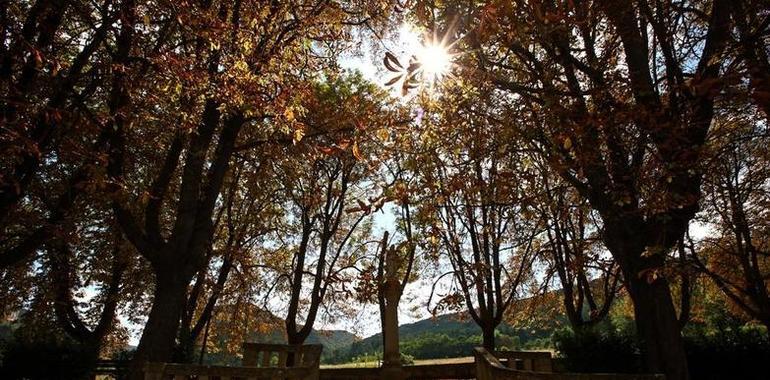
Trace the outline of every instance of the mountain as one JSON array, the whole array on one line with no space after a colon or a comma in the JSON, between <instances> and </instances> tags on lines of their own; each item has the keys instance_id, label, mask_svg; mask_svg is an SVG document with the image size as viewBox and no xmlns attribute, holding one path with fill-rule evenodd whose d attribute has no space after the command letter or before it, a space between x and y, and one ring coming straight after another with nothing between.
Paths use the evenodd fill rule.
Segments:
<instances>
[{"instance_id":1,"label":"mountain","mask_svg":"<svg viewBox=\"0 0 770 380\"><path fill-rule=\"evenodd\" d=\"M467 356L472 352L472 348L481 344L481 330L466 313L455 313L438 316L399 326L400 345L402 353L409 355L417 359L429 359ZM498 346L512 349L531 348L542 348L550 345L550 336L557 325L538 328L514 328L504 323L497 328L496 342ZM340 363L352 361L365 356L376 356L382 352L382 337L380 333L353 342L349 345L334 349L326 346L324 358L326 363Z\"/></svg>"},{"instance_id":2,"label":"mountain","mask_svg":"<svg viewBox=\"0 0 770 380\"><path fill-rule=\"evenodd\" d=\"M324 347L324 352L332 352L348 346L361 339L361 338L350 332L343 330L317 330L313 329L305 343L310 344L322 344Z\"/></svg>"}]
</instances>

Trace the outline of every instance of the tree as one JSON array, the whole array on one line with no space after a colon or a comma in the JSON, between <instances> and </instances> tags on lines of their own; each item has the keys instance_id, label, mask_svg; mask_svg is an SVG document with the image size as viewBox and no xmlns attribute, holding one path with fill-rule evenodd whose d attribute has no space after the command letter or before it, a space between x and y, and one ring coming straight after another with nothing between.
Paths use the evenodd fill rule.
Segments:
<instances>
[{"instance_id":1,"label":"tree","mask_svg":"<svg viewBox=\"0 0 770 380\"><path fill-rule=\"evenodd\" d=\"M308 337L322 308L328 311L331 305L338 306L352 294L352 289L348 287L358 269L358 263L362 257L361 244L370 231L369 214L378 206L370 204L375 192L370 180L379 166L369 159L367 134L381 126L388 113L383 104L384 94L357 74L345 74L316 84L301 107L296 120L302 124L301 140L284 147L283 158L275 163L273 177L280 185L285 213L283 224L275 233L276 247L265 249L262 265L270 270L275 278L275 286L287 293L285 324L288 343L300 344Z\"/></svg>"},{"instance_id":2,"label":"tree","mask_svg":"<svg viewBox=\"0 0 770 380\"><path fill-rule=\"evenodd\" d=\"M211 248L207 255L207 265L198 272L188 294L185 308L182 315L177 348L177 359L181 362L192 361L194 345L202 335L201 350L198 361L202 361L208 337L208 330L221 298L248 297L253 290L251 286L235 286L228 290L226 286L232 272L237 270L241 281L251 279L244 271L249 271L248 267L253 260L254 247L272 230L278 213L275 189L270 187L274 182L255 180L269 171L266 165L252 166L246 158L237 159L227 185L227 190L223 195L223 206L218 209L215 219L216 230ZM252 155L259 157L260 152L253 152ZM241 179L246 175L249 179Z\"/></svg>"},{"instance_id":3,"label":"tree","mask_svg":"<svg viewBox=\"0 0 770 380\"><path fill-rule=\"evenodd\" d=\"M770 221L768 213L770 202L770 157L767 152L768 136L767 126L759 120L750 117L723 120L715 131L715 154L712 158L711 174L704 185L706 195L705 212L701 220L714 234L701 239L696 245L689 239L689 245L697 268L708 276L732 303L752 318L759 321L770 329Z\"/></svg>"},{"instance_id":4,"label":"tree","mask_svg":"<svg viewBox=\"0 0 770 380\"><path fill-rule=\"evenodd\" d=\"M459 107L443 111L437 123L443 134L425 132L431 137L422 141L429 146L413 162L419 162L420 184L425 194L421 203L422 213L430 216L425 225L426 233L436 241L436 247L448 260L457 290L440 302L463 302L470 315L483 331L483 347L494 349L494 333L512 302L524 294L523 289L534 273L533 263L536 257L536 239L540 231L538 217L527 217L529 181L521 164L522 152L513 144L502 143L501 137L507 134L496 124L489 124L485 118L473 115L476 109ZM428 131L432 122L425 120Z\"/></svg>"},{"instance_id":5,"label":"tree","mask_svg":"<svg viewBox=\"0 0 770 380\"><path fill-rule=\"evenodd\" d=\"M107 133L100 115L95 114L90 106L101 103L103 92L108 92L114 71L109 68L124 64L125 54L109 54L117 48L114 43L123 33L117 23L137 5L132 1L94 3L78 1L56 1L40 0L32 2L4 2L2 6L2 45L0 49L0 89L3 95L0 113L4 127L0 133L2 153L0 163L0 224L7 234L0 239L0 269L8 268L34 256L42 244L61 231L71 211L83 202L78 200L93 187L98 172L104 170Z\"/></svg>"},{"instance_id":6,"label":"tree","mask_svg":"<svg viewBox=\"0 0 770 380\"><path fill-rule=\"evenodd\" d=\"M737 61L742 62L746 72L745 76L749 79L749 88L751 97L758 108L764 112L766 119L770 119L770 60L768 50L768 31L770 27L770 17L767 13L770 8L767 4L761 1L743 0L731 1L731 13L737 32Z\"/></svg>"},{"instance_id":7,"label":"tree","mask_svg":"<svg viewBox=\"0 0 770 380\"><path fill-rule=\"evenodd\" d=\"M602 227L597 224L589 206L585 200L567 185L562 182L546 169L542 175L543 194L535 206L545 219L547 243L542 248L547 258L550 276L555 272L560 284L565 313L574 331L594 325L604 319L608 314L621 282L620 274L616 264L612 258L606 256L598 236Z\"/></svg>"},{"instance_id":8,"label":"tree","mask_svg":"<svg viewBox=\"0 0 770 380\"><path fill-rule=\"evenodd\" d=\"M626 288L634 302L637 328L643 343L648 371L665 373L670 379L688 379L686 359L667 279L659 275L667 252L674 246L697 211L703 172L693 164L698 162L714 113L715 101L722 88L724 53L730 30L729 1L690 1L687 6L665 2L599 1L552 2L544 1L493 2L480 7L448 1L436 13L427 2L417 5L417 16L432 29L442 22L461 43L455 49L468 49L458 66L468 71L459 75L492 84L508 96L511 106L498 121L516 129L548 160L554 170L580 193L602 217L604 226L603 241L621 268Z\"/></svg>"},{"instance_id":9,"label":"tree","mask_svg":"<svg viewBox=\"0 0 770 380\"><path fill-rule=\"evenodd\" d=\"M344 22L356 19L367 9L379 9L381 4L350 4L349 9L327 2L265 4L239 1L230 4L204 1L179 8L164 4L144 9L142 35L138 35L132 18L125 16L122 25L128 35L118 41L118 55L136 50L147 56L153 72L152 81L132 83L131 78L143 70L142 60L132 60L114 80L118 84L108 99L110 136L108 173L114 192L114 211L127 238L150 264L155 275L154 300L132 365L134 376L138 376L144 361L170 361L189 284L205 264L215 230L213 218L233 156L242 146L252 146L279 135L295 135L291 124L292 104L304 95L302 83L314 69L327 62L319 54L325 45L334 46L337 41L344 41ZM133 37L142 38L133 49ZM152 64L154 60L163 61L163 65ZM154 144L145 146L149 138Z\"/></svg>"},{"instance_id":10,"label":"tree","mask_svg":"<svg viewBox=\"0 0 770 380\"><path fill-rule=\"evenodd\" d=\"M107 337L116 327L117 310L119 305L121 285L123 281L123 277L129 264L125 245L120 234L115 234L112 244L111 264L106 278L103 285L102 293L89 302L92 306L97 303L95 299L101 299L103 304L93 327L89 327L87 323L79 313L77 305L72 293L72 288L77 282L78 272L73 270L73 252L69 243L60 239L49 242L47 249L50 259L50 278L53 291L53 307L56 320L63 330L83 347L83 351L87 353L89 363L93 363L99 358Z\"/></svg>"},{"instance_id":11,"label":"tree","mask_svg":"<svg viewBox=\"0 0 770 380\"><path fill-rule=\"evenodd\" d=\"M329 290L340 292L334 298L344 295L344 289L334 289L351 280L344 275L356 261L354 252L358 249L354 244L365 229L359 227L368 213L362 212L350 213L346 212L362 194L355 194L355 188L363 184L362 167L348 150L331 156L317 159L308 158L309 167L291 166L290 172L285 173L298 179L292 183L286 180L291 206L298 213L291 217L299 222L299 244L289 249L296 250L292 260L291 277L288 284L290 295L286 317L286 331L289 344L301 344L311 331L320 307L324 302ZM304 282L305 272L310 274L310 285ZM297 321L300 316L304 313L304 323L298 325ZM309 285L309 297L302 291Z\"/></svg>"}]
</instances>

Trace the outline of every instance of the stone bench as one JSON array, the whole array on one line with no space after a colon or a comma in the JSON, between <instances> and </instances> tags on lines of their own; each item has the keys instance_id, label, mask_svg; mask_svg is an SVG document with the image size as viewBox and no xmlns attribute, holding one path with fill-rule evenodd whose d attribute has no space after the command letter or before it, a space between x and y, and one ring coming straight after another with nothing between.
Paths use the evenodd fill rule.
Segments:
<instances>
[{"instance_id":1,"label":"stone bench","mask_svg":"<svg viewBox=\"0 0 770 380\"><path fill-rule=\"evenodd\" d=\"M549 371L543 371L545 365L552 367L552 363L545 364L545 356L541 353L527 353L528 358L521 358L521 352L510 354L503 352L496 352L495 356L484 348L476 347L474 353L477 380L491 380L495 379L502 380L665 380L665 376L657 374L594 374L572 373L556 373ZM505 358L514 358L510 363L521 363L514 365L506 366L501 363L497 356ZM516 369L524 364L528 360L532 363L527 366L532 369ZM548 361L550 361L550 353L548 353ZM515 355L520 354L518 359Z\"/></svg>"},{"instance_id":2,"label":"stone bench","mask_svg":"<svg viewBox=\"0 0 770 380\"><path fill-rule=\"evenodd\" d=\"M291 345L244 343L244 349L243 366L216 366L174 363L147 363L145 369L145 380L191 380L234 380L238 379L255 380L317 380L319 376L320 357L323 347L319 345Z\"/></svg>"}]
</instances>

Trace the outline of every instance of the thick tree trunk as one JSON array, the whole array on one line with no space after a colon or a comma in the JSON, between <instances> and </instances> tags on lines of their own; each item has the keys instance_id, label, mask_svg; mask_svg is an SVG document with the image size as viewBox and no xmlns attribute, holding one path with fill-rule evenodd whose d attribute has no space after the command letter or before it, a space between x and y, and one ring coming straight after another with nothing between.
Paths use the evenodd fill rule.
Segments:
<instances>
[{"instance_id":1,"label":"thick tree trunk","mask_svg":"<svg viewBox=\"0 0 770 380\"><path fill-rule=\"evenodd\" d=\"M303 334L301 330L298 332L291 333L287 333L287 343L291 345L302 344L304 343L307 338L308 334Z\"/></svg>"},{"instance_id":2,"label":"thick tree trunk","mask_svg":"<svg viewBox=\"0 0 770 380\"><path fill-rule=\"evenodd\" d=\"M642 348L645 352L645 362L647 370L656 373L665 373L668 380L689 379L685 350L668 283L665 278L658 278L651 282L637 276L629 276L629 293L634 303L635 319L639 337L642 343Z\"/></svg>"},{"instance_id":3,"label":"thick tree trunk","mask_svg":"<svg viewBox=\"0 0 770 380\"><path fill-rule=\"evenodd\" d=\"M644 230L641 220L623 222L608 222L604 234L605 244L620 265L629 294L633 302L638 336L641 342L645 364L645 371L655 373L664 373L668 380L688 380L689 376L685 351L676 311L673 302L668 281L663 276L653 276L650 271L662 268L664 263L662 254L658 253L653 257L643 257L648 245L645 236L640 232Z\"/></svg>"},{"instance_id":4,"label":"thick tree trunk","mask_svg":"<svg viewBox=\"0 0 770 380\"><path fill-rule=\"evenodd\" d=\"M174 270L158 275L154 292L155 298L136 352L131 365L131 379L143 379L143 367L146 362L169 362L173 354L181 315L185 301L187 288L190 278Z\"/></svg>"},{"instance_id":5,"label":"thick tree trunk","mask_svg":"<svg viewBox=\"0 0 770 380\"><path fill-rule=\"evenodd\" d=\"M491 352L495 350L495 325L488 325L482 326L482 330L483 338L482 344L484 348Z\"/></svg>"}]
</instances>

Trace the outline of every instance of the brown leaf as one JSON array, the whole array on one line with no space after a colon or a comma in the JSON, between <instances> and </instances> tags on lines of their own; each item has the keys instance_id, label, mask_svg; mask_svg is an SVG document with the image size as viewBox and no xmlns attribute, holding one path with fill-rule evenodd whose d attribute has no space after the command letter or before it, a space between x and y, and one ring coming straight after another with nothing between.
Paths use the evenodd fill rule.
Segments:
<instances>
[{"instance_id":1,"label":"brown leaf","mask_svg":"<svg viewBox=\"0 0 770 380\"><path fill-rule=\"evenodd\" d=\"M358 146L357 142L355 142L353 143L352 152L354 156L357 160L363 160L363 157Z\"/></svg>"},{"instance_id":2,"label":"brown leaf","mask_svg":"<svg viewBox=\"0 0 770 380\"><path fill-rule=\"evenodd\" d=\"M386 51L385 56L385 57L383 61L387 69L393 72L399 72L404 69L403 68L396 57L391 53Z\"/></svg>"},{"instance_id":3,"label":"brown leaf","mask_svg":"<svg viewBox=\"0 0 770 380\"><path fill-rule=\"evenodd\" d=\"M395 76L389 80L383 85L387 87L388 87L393 85L399 81L399 80L404 76L400 74L396 76Z\"/></svg>"}]
</instances>

